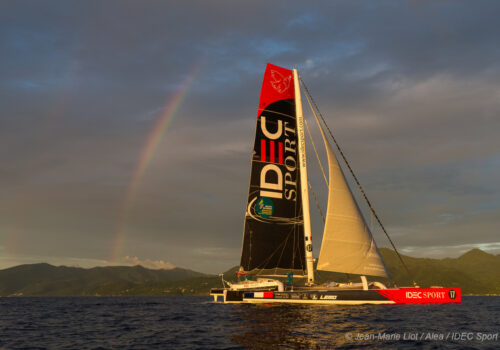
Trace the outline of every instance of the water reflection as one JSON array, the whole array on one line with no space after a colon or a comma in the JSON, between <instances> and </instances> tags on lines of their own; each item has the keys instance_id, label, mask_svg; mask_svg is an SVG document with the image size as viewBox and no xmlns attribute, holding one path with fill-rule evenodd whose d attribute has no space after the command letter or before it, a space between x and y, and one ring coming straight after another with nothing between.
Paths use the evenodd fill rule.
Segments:
<instances>
[{"instance_id":1,"label":"water reflection","mask_svg":"<svg viewBox=\"0 0 500 350\"><path fill-rule=\"evenodd\" d=\"M355 343L349 338L349 334L355 335L359 333L376 333L386 331L385 327L377 322L377 310L380 306L359 306L355 307L341 306L293 305L282 304L284 305L234 305L232 313L239 321L232 325L231 341L245 348L253 348L264 349L276 347L298 349L319 349L345 347L350 348L366 346L372 348L382 345L372 342Z\"/></svg>"}]
</instances>

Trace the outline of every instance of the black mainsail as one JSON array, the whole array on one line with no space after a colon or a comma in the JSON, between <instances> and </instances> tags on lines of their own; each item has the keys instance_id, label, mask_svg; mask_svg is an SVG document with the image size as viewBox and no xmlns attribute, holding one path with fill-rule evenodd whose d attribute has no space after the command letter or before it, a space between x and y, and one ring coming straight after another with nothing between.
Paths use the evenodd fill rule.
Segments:
<instances>
[{"instance_id":1,"label":"black mainsail","mask_svg":"<svg viewBox=\"0 0 500 350\"><path fill-rule=\"evenodd\" d=\"M280 274L287 270L303 274L306 267L305 257L303 213L300 186L297 125L293 74L291 70L268 64L264 76L259 105L254 147L252 157L250 185L245 218L243 244L240 271L263 274Z\"/></svg>"}]
</instances>

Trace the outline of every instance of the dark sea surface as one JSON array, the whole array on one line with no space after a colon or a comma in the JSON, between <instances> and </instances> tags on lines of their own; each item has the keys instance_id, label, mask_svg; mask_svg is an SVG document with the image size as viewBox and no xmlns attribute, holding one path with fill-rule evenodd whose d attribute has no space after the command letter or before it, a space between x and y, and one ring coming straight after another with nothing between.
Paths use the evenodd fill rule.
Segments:
<instances>
[{"instance_id":1,"label":"dark sea surface","mask_svg":"<svg viewBox=\"0 0 500 350\"><path fill-rule=\"evenodd\" d=\"M0 348L5 349L240 349L244 348L267 349L283 348L288 349L379 348L409 349L416 348L438 349L443 348L473 348L500 349L500 297L463 297L463 304L421 305L382 305L348 306L218 304L213 303L209 297L57 297L25 298L0 298Z\"/></svg>"}]
</instances>

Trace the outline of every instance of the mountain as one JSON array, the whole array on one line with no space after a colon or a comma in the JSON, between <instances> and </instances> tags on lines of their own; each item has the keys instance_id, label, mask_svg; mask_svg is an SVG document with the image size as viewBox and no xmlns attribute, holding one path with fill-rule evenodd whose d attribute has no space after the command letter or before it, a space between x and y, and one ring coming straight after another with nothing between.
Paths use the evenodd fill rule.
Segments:
<instances>
[{"instance_id":1,"label":"mountain","mask_svg":"<svg viewBox=\"0 0 500 350\"><path fill-rule=\"evenodd\" d=\"M181 280L197 279L211 277L205 274L180 268L176 268L168 270L154 270L145 268L139 265L131 267L122 266L108 267L97 267L89 269L61 266L56 267L46 263L21 265L6 269L0 271L0 296L12 295L35 296L76 296L99 295L139 295L128 291L143 290L145 285L155 285L162 288L170 284L174 284Z\"/></svg>"},{"instance_id":2,"label":"mountain","mask_svg":"<svg viewBox=\"0 0 500 350\"><path fill-rule=\"evenodd\" d=\"M45 263L21 265L0 271L0 296L130 296L195 295L207 295L211 288L222 286L221 277L209 275L185 269L177 268L166 270L153 270L138 266L97 267L89 269L61 266L56 267ZM421 287L437 286L460 287L463 294L500 294L500 255L492 255L476 248L456 258L433 259L412 257L401 255L415 279ZM411 286L412 282L393 250L381 248L381 254L392 277L398 286ZM318 284L330 280L341 282L350 281L359 282L359 276L319 271L316 276ZM237 279L236 272L239 268L235 266L224 273L224 279L232 281ZM390 287L390 281L376 278Z\"/></svg>"}]
</instances>

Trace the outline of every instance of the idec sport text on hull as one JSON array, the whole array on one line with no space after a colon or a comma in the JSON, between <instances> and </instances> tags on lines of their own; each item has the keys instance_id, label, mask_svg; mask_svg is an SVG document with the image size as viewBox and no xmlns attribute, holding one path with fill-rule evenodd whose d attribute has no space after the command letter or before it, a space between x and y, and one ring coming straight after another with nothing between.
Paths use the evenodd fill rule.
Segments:
<instances>
[{"instance_id":1,"label":"idec sport text on hull","mask_svg":"<svg viewBox=\"0 0 500 350\"><path fill-rule=\"evenodd\" d=\"M297 195L297 144L295 127L290 127L288 122L278 119L272 121L277 124L276 131L271 131L266 116L262 113L258 125L264 137L261 140L261 161L270 162L262 167L260 175L260 197L266 197L291 200L296 201ZM283 142L279 140L284 138Z\"/></svg>"},{"instance_id":2,"label":"idec sport text on hull","mask_svg":"<svg viewBox=\"0 0 500 350\"><path fill-rule=\"evenodd\" d=\"M426 299L430 298L443 299L445 298L446 294L445 292L423 292L417 291L419 292L413 292L407 291L405 295L407 299Z\"/></svg>"}]
</instances>

